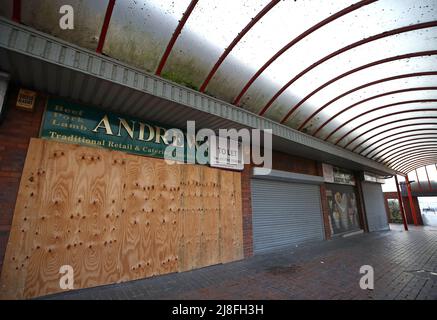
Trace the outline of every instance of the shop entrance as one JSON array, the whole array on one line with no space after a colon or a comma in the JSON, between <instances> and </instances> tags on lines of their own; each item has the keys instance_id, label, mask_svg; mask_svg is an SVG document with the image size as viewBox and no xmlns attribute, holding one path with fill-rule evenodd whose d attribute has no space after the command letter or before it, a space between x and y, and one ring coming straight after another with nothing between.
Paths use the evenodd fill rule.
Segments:
<instances>
[{"instance_id":1,"label":"shop entrance","mask_svg":"<svg viewBox=\"0 0 437 320\"><path fill-rule=\"evenodd\" d=\"M304 242L324 239L324 233L321 207L320 186L313 184L295 183L261 179L252 179L252 186L253 233L254 249L255 253L265 252L270 250Z\"/></svg>"}]
</instances>

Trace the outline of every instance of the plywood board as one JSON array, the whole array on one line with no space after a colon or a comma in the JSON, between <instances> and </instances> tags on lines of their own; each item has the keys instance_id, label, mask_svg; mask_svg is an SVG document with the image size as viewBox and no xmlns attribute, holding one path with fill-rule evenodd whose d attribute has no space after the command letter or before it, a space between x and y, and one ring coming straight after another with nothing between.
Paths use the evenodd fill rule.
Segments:
<instances>
[{"instance_id":1,"label":"plywood board","mask_svg":"<svg viewBox=\"0 0 437 320\"><path fill-rule=\"evenodd\" d=\"M119 152L59 143L32 138L25 164L0 282L0 298L30 298L62 291L59 285L61 265L70 265L74 270L74 288L77 289L137 279L180 271L241 259L242 254L241 178L239 173L214 169L205 166L177 164L168 166L164 160L134 156Z\"/></svg>"}]
</instances>

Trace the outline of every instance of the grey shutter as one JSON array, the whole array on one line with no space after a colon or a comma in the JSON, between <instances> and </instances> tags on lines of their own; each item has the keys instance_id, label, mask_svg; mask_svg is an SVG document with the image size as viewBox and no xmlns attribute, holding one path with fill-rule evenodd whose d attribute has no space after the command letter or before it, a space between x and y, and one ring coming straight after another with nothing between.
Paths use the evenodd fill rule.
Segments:
<instances>
[{"instance_id":1,"label":"grey shutter","mask_svg":"<svg viewBox=\"0 0 437 320\"><path fill-rule=\"evenodd\" d=\"M254 252L259 253L273 249L313 240L323 240L324 236L323 222L321 212L320 189L318 185L309 184L291 183L279 181L259 179L252 179L252 200Z\"/></svg>"},{"instance_id":2,"label":"grey shutter","mask_svg":"<svg viewBox=\"0 0 437 320\"><path fill-rule=\"evenodd\" d=\"M389 229L384 201L384 199L381 185L376 183L363 182L362 184L364 203L366 212L369 231L374 231L387 230Z\"/></svg>"}]
</instances>

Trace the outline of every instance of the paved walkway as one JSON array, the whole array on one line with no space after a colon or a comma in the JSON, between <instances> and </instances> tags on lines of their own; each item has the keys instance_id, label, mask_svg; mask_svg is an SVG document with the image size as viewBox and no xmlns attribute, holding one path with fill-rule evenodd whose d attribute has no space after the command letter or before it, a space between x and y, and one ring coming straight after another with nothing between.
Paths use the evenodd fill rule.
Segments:
<instances>
[{"instance_id":1,"label":"paved walkway","mask_svg":"<svg viewBox=\"0 0 437 320\"><path fill-rule=\"evenodd\" d=\"M295 247L224 265L213 266L188 272L161 276L127 283L69 292L47 297L49 299L430 299L437 300L437 229L413 228L407 233L397 226L393 226L391 231L359 235ZM375 273L374 290L362 290L359 286L360 273L359 268L363 265L372 265Z\"/></svg>"}]
</instances>

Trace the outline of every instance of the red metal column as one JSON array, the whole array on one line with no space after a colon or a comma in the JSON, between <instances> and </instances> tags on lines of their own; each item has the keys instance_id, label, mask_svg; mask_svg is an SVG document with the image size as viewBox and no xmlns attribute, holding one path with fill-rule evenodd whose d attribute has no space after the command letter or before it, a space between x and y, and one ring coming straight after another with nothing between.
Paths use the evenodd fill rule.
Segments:
<instances>
[{"instance_id":1,"label":"red metal column","mask_svg":"<svg viewBox=\"0 0 437 320\"><path fill-rule=\"evenodd\" d=\"M408 231L408 227L407 223L406 216L402 200L402 196L400 191L398 179L396 174L395 176L395 180L397 191L398 198L400 210L401 212L403 223L405 231Z\"/></svg>"},{"instance_id":2,"label":"red metal column","mask_svg":"<svg viewBox=\"0 0 437 320\"><path fill-rule=\"evenodd\" d=\"M108 6L107 9L105 16L104 21L99 39L99 42L96 51L98 53L102 53L102 52L106 37L110 22L115 4L115 0L109 0Z\"/></svg>"},{"instance_id":3,"label":"red metal column","mask_svg":"<svg viewBox=\"0 0 437 320\"><path fill-rule=\"evenodd\" d=\"M160 76L162 71L163 70L168 58L169 57L174 45L175 45L177 39L181 33L189 17L193 11L199 0L192 0L184 13L175 30L170 40L162 57L155 73L156 75Z\"/></svg>"},{"instance_id":4,"label":"red metal column","mask_svg":"<svg viewBox=\"0 0 437 320\"><path fill-rule=\"evenodd\" d=\"M239 42L261 18L271 10L275 6L281 1L278 0L273 0L268 4L253 18L251 20L242 31L238 33L238 34L231 43L225 50L219 58L211 70L201 86L199 90L200 92L204 92L209 83L223 62L229 54Z\"/></svg>"},{"instance_id":5,"label":"red metal column","mask_svg":"<svg viewBox=\"0 0 437 320\"><path fill-rule=\"evenodd\" d=\"M417 179L418 185L420 192L423 192L423 190L418 176L417 169L415 169L415 174Z\"/></svg>"},{"instance_id":6,"label":"red metal column","mask_svg":"<svg viewBox=\"0 0 437 320\"><path fill-rule=\"evenodd\" d=\"M427 166L424 166L428 182L429 190L430 191L432 192L433 191L432 186L430 181L429 176L427 169Z\"/></svg>"},{"instance_id":7,"label":"red metal column","mask_svg":"<svg viewBox=\"0 0 437 320\"><path fill-rule=\"evenodd\" d=\"M418 224L417 217L415 208L412 196L410 183L408 177L408 175L405 176L405 177L407 188L408 195L410 206L410 208L412 215L414 223L417 227Z\"/></svg>"}]
</instances>

